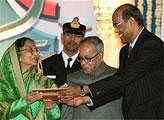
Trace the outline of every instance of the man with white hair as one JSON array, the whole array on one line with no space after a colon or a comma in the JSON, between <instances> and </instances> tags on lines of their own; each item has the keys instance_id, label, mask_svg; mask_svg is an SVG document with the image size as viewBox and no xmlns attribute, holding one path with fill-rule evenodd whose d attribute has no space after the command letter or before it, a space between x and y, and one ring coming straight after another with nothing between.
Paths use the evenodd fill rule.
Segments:
<instances>
[{"instance_id":1,"label":"man with white hair","mask_svg":"<svg viewBox=\"0 0 164 120\"><path fill-rule=\"evenodd\" d=\"M68 84L72 86L81 85L86 85L99 81L104 78L108 77L116 73L117 69L107 65L104 61L103 57L104 55L104 45L102 40L96 36L90 36L85 38L84 39L84 40L80 42L79 51L79 57L78 61L80 62L82 68L83 69L76 72L69 74L67 78L68 82ZM88 105L83 105L76 107L72 107L65 105L63 105L62 113L61 116L61 120L102 120L109 119L107 120L119 119L117 120L123 119L123 114L122 116L121 108L122 98L121 98L106 104L92 111L86 106ZM83 96L85 100L88 96Z\"/></svg>"}]
</instances>

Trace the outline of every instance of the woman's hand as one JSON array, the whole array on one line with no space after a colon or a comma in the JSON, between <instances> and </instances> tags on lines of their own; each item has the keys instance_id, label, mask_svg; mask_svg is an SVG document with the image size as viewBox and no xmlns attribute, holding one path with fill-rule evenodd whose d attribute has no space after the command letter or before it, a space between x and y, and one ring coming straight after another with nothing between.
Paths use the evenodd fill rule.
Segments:
<instances>
[{"instance_id":1,"label":"woman's hand","mask_svg":"<svg viewBox=\"0 0 164 120\"><path fill-rule=\"evenodd\" d=\"M50 99L43 99L43 101L45 104L45 109L51 109L55 107L56 106L56 102Z\"/></svg>"},{"instance_id":2,"label":"woman's hand","mask_svg":"<svg viewBox=\"0 0 164 120\"><path fill-rule=\"evenodd\" d=\"M27 94L26 99L27 103L30 104L34 102L42 99L42 94L38 92L31 92Z\"/></svg>"}]
</instances>

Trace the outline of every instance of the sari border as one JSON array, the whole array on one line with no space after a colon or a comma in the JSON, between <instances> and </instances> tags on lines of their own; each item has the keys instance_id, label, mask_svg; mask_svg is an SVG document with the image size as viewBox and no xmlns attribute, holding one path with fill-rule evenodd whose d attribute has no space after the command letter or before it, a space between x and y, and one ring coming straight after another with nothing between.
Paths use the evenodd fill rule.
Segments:
<instances>
[{"instance_id":1,"label":"sari border","mask_svg":"<svg viewBox=\"0 0 164 120\"><path fill-rule=\"evenodd\" d=\"M15 47L15 44L13 44L9 49L9 53L11 60L14 72L14 75L16 83L17 88L20 94L20 96L25 97L26 95L25 87L23 81L23 80L21 72L20 65L17 54Z\"/></svg>"}]
</instances>

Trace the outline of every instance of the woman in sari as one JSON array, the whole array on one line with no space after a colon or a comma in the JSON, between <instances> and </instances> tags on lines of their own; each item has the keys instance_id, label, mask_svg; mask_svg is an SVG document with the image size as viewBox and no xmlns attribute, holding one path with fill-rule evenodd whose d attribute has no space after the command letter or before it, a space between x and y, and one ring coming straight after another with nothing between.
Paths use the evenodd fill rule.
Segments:
<instances>
[{"instance_id":1,"label":"woman in sari","mask_svg":"<svg viewBox=\"0 0 164 120\"><path fill-rule=\"evenodd\" d=\"M44 88L48 88L52 87L53 83L54 82L50 80L46 77L41 74L37 72L37 65L39 57L37 49L35 44L33 40L29 38L24 37L19 39L6 50L1 60L0 65L0 120L58 120L60 116L60 110L57 102L52 100L44 100L43 101L41 93L36 92L31 91L34 89Z\"/></svg>"}]
</instances>

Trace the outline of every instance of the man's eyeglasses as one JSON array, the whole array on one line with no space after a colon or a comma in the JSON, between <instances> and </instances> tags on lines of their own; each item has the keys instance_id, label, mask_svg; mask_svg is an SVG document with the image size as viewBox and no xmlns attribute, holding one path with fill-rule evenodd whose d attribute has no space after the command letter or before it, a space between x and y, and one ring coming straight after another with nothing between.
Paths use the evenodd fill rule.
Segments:
<instances>
[{"instance_id":1,"label":"man's eyeglasses","mask_svg":"<svg viewBox=\"0 0 164 120\"><path fill-rule=\"evenodd\" d=\"M20 50L19 51L19 52L24 51L26 51L30 53L35 53L33 52L38 53L40 53L39 49L35 48L28 48Z\"/></svg>"},{"instance_id":2,"label":"man's eyeglasses","mask_svg":"<svg viewBox=\"0 0 164 120\"><path fill-rule=\"evenodd\" d=\"M80 38L80 39L84 36L82 35L75 34L64 32L64 35L67 37L72 38L72 37L76 38Z\"/></svg>"},{"instance_id":3,"label":"man's eyeglasses","mask_svg":"<svg viewBox=\"0 0 164 120\"><path fill-rule=\"evenodd\" d=\"M77 59L78 62L82 62L83 61L86 63L88 63L92 61L93 59L99 55L99 53L98 53L92 57L83 57L79 56Z\"/></svg>"},{"instance_id":4,"label":"man's eyeglasses","mask_svg":"<svg viewBox=\"0 0 164 120\"><path fill-rule=\"evenodd\" d=\"M115 29L119 29L117 28L125 21L121 21L121 22L113 24L113 26Z\"/></svg>"}]
</instances>

